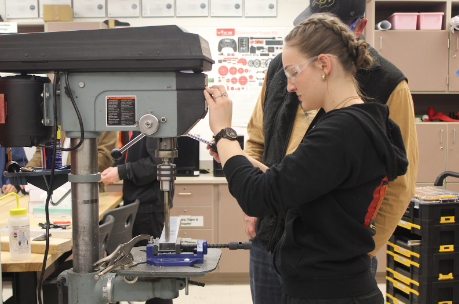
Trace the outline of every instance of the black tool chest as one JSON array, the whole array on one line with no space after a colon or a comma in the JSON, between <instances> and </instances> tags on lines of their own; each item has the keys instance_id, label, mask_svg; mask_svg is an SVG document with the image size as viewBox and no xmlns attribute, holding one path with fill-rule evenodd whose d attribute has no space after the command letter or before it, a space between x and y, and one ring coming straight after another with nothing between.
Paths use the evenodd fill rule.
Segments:
<instances>
[{"instance_id":1,"label":"black tool chest","mask_svg":"<svg viewBox=\"0 0 459 304\"><path fill-rule=\"evenodd\" d=\"M450 191L437 187L416 188L416 192L410 204L387 245L386 294L386 303L403 304L459 304L459 193Z\"/></svg>"}]
</instances>

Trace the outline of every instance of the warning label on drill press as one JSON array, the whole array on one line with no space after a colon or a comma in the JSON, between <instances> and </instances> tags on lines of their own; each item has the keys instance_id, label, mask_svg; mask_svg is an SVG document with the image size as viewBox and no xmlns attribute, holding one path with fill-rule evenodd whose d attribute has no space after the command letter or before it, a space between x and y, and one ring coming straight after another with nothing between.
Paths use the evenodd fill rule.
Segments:
<instances>
[{"instance_id":1,"label":"warning label on drill press","mask_svg":"<svg viewBox=\"0 0 459 304\"><path fill-rule=\"evenodd\" d=\"M135 120L136 116L136 96L107 96L106 99L107 126L135 126L136 122Z\"/></svg>"}]
</instances>

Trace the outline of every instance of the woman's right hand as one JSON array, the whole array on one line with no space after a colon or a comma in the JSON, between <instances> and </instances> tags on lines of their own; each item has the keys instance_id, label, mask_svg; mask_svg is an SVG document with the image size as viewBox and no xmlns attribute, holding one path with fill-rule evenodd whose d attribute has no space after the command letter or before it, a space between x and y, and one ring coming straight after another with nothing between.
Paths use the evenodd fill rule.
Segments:
<instances>
[{"instance_id":1,"label":"woman's right hand","mask_svg":"<svg viewBox=\"0 0 459 304\"><path fill-rule=\"evenodd\" d=\"M211 146L209 145L207 145L207 150L209 150L209 154L219 163L221 163L220 158L218 154L218 152L215 152L211 150Z\"/></svg>"}]
</instances>

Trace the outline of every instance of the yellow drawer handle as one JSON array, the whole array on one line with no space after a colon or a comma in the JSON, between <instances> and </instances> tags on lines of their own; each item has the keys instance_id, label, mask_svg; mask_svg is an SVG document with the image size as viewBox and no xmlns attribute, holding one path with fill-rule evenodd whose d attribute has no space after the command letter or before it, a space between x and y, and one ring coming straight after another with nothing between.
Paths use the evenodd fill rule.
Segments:
<instances>
[{"instance_id":1,"label":"yellow drawer handle","mask_svg":"<svg viewBox=\"0 0 459 304\"><path fill-rule=\"evenodd\" d=\"M392 299L394 304L406 304L406 303L399 300L393 296L387 293L386 294L387 297ZM388 303L387 301L386 303Z\"/></svg>"},{"instance_id":2,"label":"yellow drawer handle","mask_svg":"<svg viewBox=\"0 0 459 304\"><path fill-rule=\"evenodd\" d=\"M443 280L454 279L453 273L451 273L447 275L439 274L439 280Z\"/></svg>"},{"instance_id":3,"label":"yellow drawer handle","mask_svg":"<svg viewBox=\"0 0 459 304\"><path fill-rule=\"evenodd\" d=\"M412 227L417 229L421 229L421 227L422 226L418 225L408 222L401 220L400 220L398 224L400 226L407 229L411 229Z\"/></svg>"},{"instance_id":4,"label":"yellow drawer handle","mask_svg":"<svg viewBox=\"0 0 459 304\"><path fill-rule=\"evenodd\" d=\"M443 252L454 251L454 245L442 245L441 247L440 245L440 250L438 251Z\"/></svg>"},{"instance_id":5,"label":"yellow drawer handle","mask_svg":"<svg viewBox=\"0 0 459 304\"><path fill-rule=\"evenodd\" d=\"M387 244L393 247L394 247L394 251L399 253L407 257L414 256L418 257L419 259L420 255L419 254L406 249L400 246L394 244L390 242L387 242Z\"/></svg>"},{"instance_id":6,"label":"yellow drawer handle","mask_svg":"<svg viewBox=\"0 0 459 304\"><path fill-rule=\"evenodd\" d=\"M453 304L453 302L451 301L440 301L442 302L438 302L438 304Z\"/></svg>"},{"instance_id":7,"label":"yellow drawer handle","mask_svg":"<svg viewBox=\"0 0 459 304\"><path fill-rule=\"evenodd\" d=\"M397 279L408 285L410 285L410 283L412 283L418 286L419 286L419 284L418 282L407 277L395 271L394 270L387 267L386 266L386 270L390 272L395 276L393 277Z\"/></svg>"},{"instance_id":8,"label":"yellow drawer handle","mask_svg":"<svg viewBox=\"0 0 459 304\"><path fill-rule=\"evenodd\" d=\"M413 293L419 296L419 292L415 291L417 290L412 289L405 284L402 283L391 278L387 276L386 275L386 279L392 282L394 287L399 289L404 292L408 294Z\"/></svg>"},{"instance_id":9,"label":"yellow drawer handle","mask_svg":"<svg viewBox=\"0 0 459 304\"><path fill-rule=\"evenodd\" d=\"M394 260L403 264L406 266L410 267L410 265L413 265L419 268L420 267L419 263L414 262L410 260L400 256L400 255L393 253L389 251L386 252L391 255L394 256Z\"/></svg>"},{"instance_id":10,"label":"yellow drawer handle","mask_svg":"<svg viewBox=\"0 0 459 304\"><path fill-rule=\"evenodd\" d=\"M455 216L447 216L445 217L441 217L440 223L455 223Z\"/></svg>"}]
</instances>

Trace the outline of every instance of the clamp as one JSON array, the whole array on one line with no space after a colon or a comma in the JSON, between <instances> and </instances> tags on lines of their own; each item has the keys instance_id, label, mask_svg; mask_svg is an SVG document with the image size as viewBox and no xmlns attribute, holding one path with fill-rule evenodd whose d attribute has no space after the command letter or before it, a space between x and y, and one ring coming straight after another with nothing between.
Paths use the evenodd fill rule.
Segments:
<instances>
[{"instance_id":1,"label":"clamp","mask_svg":"<svg viewBox=\"0 0 459 304\"><path fill-rule=\"evenodd\" d=\"M135 244L143 240L150 240L150 236L146 234L142 234L135 237L128 242L120 245L114 250L114 252L106 257L99 260L92 265L95 266L95 270L99 272L93 277L97 280L104 275L120 267L133 266L134 264L134 259L131 253L130 253Z\"/></svg>"}]
</instances>

